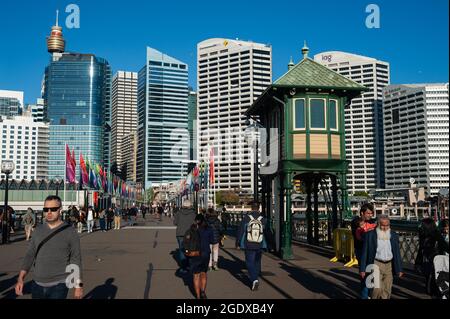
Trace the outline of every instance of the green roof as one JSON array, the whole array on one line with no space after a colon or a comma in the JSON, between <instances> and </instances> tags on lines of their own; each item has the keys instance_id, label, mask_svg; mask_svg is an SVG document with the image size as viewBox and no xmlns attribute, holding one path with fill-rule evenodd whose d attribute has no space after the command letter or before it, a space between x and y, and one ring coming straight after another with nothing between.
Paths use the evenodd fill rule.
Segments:
<instances>
[{"instance_id":1,"label":"green roof","mask_svg":"<svg viewBox=\"0 0 450 319\"><path fill-rule=\"evenodd\" d=\"M308 58L305 58L272 84L272 87L283 87L326 88L352 90L365 91L367 88L347 78Z\"/></svg>"}]
</instances>

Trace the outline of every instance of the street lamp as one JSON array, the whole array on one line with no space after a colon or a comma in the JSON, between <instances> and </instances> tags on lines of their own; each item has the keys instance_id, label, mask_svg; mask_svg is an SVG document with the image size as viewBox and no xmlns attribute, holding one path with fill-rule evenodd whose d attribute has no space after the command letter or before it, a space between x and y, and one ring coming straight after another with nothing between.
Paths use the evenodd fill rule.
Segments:
<instances>
[{"instance_id":1,"label":"street lamp","mask_svg":"<svg viewBox=\"0 0 450 319\"><path fill-rule=\"evenodd\" d=\"M9 242L9 227L8 204L8 191L9 175L14 171L15 167L14 162L12 161L2 161L1 166L1 172L6 175L5 197L2 228L2 243L5 244Z\"/></svg>"},{"instance_id":2,"label":"street lamp","mask_svg":"<svg viewBox=\"0 0 450 319\"><path fill-rule=\"evenodd\" d=\"M259 204L258 175L259 177L259 158L258 154L259 146L259 138L258 133L259 129L264 128L257 120L253 119L251 124L250 119L248 117L245 123L246 127L245 131L250 132L256 134L255 140L254 155L255 159L254 160L254 181L253 179L254 185L254 201Z\"/></svg>"},{"instance_id":3,"label":"street lamp","mask_svg":"<svg viewBox=\"0 0 450 319\"><path fill-rule=\"evenodd\" d=\"M54 180L57 185L56 192L56 196L58 196L60 184L62 183L62 178L60 176L56 176L54 179Z\"/></svg>"}]
</instances>

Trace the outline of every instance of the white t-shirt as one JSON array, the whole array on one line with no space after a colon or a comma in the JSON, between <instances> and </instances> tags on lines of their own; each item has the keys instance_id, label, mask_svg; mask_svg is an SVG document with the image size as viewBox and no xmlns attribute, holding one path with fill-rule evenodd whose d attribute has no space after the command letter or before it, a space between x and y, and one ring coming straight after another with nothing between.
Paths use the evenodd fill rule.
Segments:
<instances>
[{"instance_id":1,"label":"white t-shirt","mask_svg":"<svg viewBox=\"0 0 450 319\"><path fill-rule=\"evenodd\" d=\"M87 220L89 221L94 219L93 216L93 212L94 211L90 210L88 212Z\"/></svg>"}]
</instances>

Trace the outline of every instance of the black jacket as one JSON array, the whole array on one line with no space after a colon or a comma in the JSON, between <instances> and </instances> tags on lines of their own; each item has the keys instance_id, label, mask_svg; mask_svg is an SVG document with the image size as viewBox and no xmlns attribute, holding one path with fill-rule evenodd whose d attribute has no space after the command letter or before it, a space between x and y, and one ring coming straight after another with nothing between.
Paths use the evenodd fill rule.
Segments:
<instances>
[{"instance_id":1,"label":"black jacket","mask_svg":"<svg viewBox=\"0 0 450 319\"><path fill-rule=\"evenodd\" d=\"M207 222L213 233L213 244L215 244L219 243L223 230L222 229L222 225L220 221L217 216L211 216L207 218Z\"/></svg>"}]
</instances>

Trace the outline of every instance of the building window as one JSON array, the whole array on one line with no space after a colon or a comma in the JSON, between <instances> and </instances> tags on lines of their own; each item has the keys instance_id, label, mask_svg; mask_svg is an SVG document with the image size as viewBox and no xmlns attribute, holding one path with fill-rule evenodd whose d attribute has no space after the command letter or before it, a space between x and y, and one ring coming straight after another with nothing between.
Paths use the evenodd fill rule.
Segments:
<instances>
[{"instance_id":1,"label":"building window","mask_svg":"<svg viewBox=\"0 0 450 319\"><path fill-rule=\"evenodd\" d=\"M325 99L309 99L310 105L309 111L310 115L310 128L313 129L325 130L326 128L326 110Z\"/></svg>"},{"instance_id":2,"label":"building window","mask_svg":"<svg viewBox=\"0 0 450 319\"><path fill-rule=\"evenodd\" d=\"M399 109L396 109L392 110L392 118L393 124L399 124L400 122L399 113Z\"/></svg>"},{"instance_id":3,"label":"building window","mask_svg":"<svg viewBox=\"0 0 450 319\"><path fill-rule=\"evenodd\" d=\"M295 100L294 101L294 114L293 119L294 117L294 130L304 130L305 128L305 99L297 99Z\"/></svg>"},{"instance_id":4,"label":"building window","mask_svg":"<svg viewBox=\"0 0 450 319\"><path fill-rule=\"evenodd\" d=\"M329 103L329 115L330 125L330 129L334 131L338 131L338 101L336 100L330 100Z\"/></svg>"}]
</instances>

